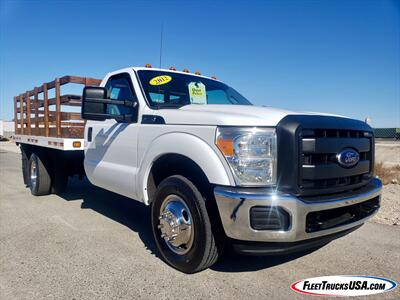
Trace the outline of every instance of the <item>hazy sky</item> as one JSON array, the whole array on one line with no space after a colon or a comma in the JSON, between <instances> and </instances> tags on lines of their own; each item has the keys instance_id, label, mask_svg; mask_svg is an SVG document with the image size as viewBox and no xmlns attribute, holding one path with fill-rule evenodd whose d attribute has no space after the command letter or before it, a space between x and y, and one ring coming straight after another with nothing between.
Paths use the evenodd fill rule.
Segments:
<instances>
[{"instance_id":1,"label":"hazy sky","mask_svg":"<svg viewBox=\"0 0 400 300\"><path fill-rule=\"evenodd\" d=\"M164 23L163 67L175 66L179 69L199 70L205 75L214 75L235 88L255 104L281 107L296 110L329 112L361 119L370 116L374 127L400 127L400 1L383 0L378 1L155 1L21 1L1 0L0 31L1 35L0 104L0 119L12 119L13 96L30 89L42 83L64 75L77 75L101 78L108 72L127 66L143 66L146 62L158 67L161 23Z\"/></svg>"}]
</instances>

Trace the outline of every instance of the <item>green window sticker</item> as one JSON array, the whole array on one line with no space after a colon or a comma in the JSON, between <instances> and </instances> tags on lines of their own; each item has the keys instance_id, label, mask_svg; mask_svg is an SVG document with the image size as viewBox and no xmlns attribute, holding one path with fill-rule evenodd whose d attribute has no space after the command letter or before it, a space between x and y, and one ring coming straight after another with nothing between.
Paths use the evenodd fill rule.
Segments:
<instances>
[{"instance_id":1,"label":"green window sticker","mask_svg":"<svg viewBox=\"0 0 400 300\"><path fill-rule=\"evenodd\" d=\"M188 86L189 90L190 102L192 104L207 104L207 102L206 89L204 84L200 82L190 82Z\"/></svg>"}]
</instances>

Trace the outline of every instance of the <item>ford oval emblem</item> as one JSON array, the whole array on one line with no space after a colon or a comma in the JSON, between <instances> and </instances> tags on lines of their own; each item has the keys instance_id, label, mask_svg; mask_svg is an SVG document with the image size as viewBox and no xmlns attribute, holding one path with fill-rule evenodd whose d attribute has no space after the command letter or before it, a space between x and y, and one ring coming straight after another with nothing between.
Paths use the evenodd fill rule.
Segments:
<instances>
[{"instance_id":1,"label":"ford oval emblem","mask_svg":"<svg viewBox=\"0 0 400 300\"><path fill-rule=\"evenodd\" d=\"M351 149L347 148L349 149L344 149L339 153L337 155L337 160L340 165L344 167L349 168L355 166L359 161L360 157L358 152L352 149Z\"/></svg>"}]
</instances>

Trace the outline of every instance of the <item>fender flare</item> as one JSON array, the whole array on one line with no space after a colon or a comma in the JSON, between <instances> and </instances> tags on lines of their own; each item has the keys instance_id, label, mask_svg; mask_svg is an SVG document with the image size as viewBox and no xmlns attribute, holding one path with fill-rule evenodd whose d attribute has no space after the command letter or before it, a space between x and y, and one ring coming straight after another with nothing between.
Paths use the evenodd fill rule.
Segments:
<instances>
[{"instance_id":1,"label":"fender flare","mask_svg":"<svg viewBox=\"0 0 400 300\"><path fill-rule=\"evenodd\" d=\"M234 180L227 163L220 153L220 157L211 146L203 140L196 136L191 134L179 132L175 132L162 135L157 138L149 145L148 150L143 158L139 169L137 183L139 194L139 196L146 205L150 204L150 203L147 191L147 183L151 169L155 161L162 156L168 154L178 154L187 157L197 164L202 170L210 183L224 186L234 185Z\"/></svg>"}]
</instances>

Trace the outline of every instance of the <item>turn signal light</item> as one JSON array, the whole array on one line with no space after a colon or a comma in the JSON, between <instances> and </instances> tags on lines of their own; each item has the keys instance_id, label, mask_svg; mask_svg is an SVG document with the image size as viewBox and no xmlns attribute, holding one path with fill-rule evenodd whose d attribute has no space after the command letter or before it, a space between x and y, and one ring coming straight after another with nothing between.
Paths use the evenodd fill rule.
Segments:
<instances>
[{"instance_id":1,"label":"turn signal light","mask_svg":"<svg viewBox=\"0 0 400 300\"><path fill-rule=\"evenodd\" d=\"M216 141L216 145L225 156L233 156L234 154L234 149L233 140L231 139L226 139L218 138Z\"/></svg>"},{"instance_id":2,"label":"turn signal light","mask_svg":"<svg viewBox=\"0 0 400 300\"><path fill-rule=\"evenodd\" d=\"M73 148L80 148L81 146L81 142L79 141L74 141L73 144Z\"/></svg>"}]
</instances>

